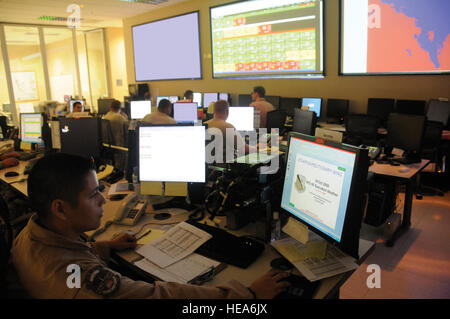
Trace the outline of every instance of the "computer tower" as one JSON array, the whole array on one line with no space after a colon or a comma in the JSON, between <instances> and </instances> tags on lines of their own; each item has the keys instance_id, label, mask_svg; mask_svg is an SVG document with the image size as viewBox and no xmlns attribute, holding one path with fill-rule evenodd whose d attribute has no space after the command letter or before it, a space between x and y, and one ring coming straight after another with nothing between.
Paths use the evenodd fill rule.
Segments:
<instances>
[{"instance_id":1,"label":"computer tower","mask_svg":"<svg viewBox=\"0 0 450 319\"><path fill-rule=\"evenodd\" d=\"M396 196L395 182L391 180L381 178L376 180L372 180L369 184L368 204L366 214L364 221L365 223L376 227L382 225L386 220L393 212L395 208Z\"/></svg>"}]
</instances>

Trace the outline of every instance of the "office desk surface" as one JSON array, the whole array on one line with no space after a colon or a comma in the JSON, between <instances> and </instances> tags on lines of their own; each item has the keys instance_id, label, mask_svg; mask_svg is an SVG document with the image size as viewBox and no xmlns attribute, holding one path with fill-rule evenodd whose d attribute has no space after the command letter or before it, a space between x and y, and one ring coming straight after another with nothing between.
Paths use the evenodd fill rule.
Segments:
<instances>
[{"instance_id":1,"label":"office desk surface","mask_svg":"<svg viewBox=\"0 0 450 319\"><path fill-rule=\"evenodd\" d=\"M229 265L214 277L212 281L205 283L208 286L216 286L227 282L233 279L240 281L243 285L249 285L256 279L271 270L270 261L281 256L271 245L266 245L262 255L246 269L241 268ZM114 235L126 230L132 230L136 231L142 229L143 224L147 226L145 228L169 229L173 225L154 224L152 217L153 212L150 204L147 212L135 226L131 226L111 225L104 233L99 235L95 240L109 240ZM314 298L326 298L335 293L339 288L351 275L353 271L344 273L321 280L320 286ZM360 258L358 263L362 263L371 252L375 245L372 241L360 240ZM115 209L120 205L120 201L113 202L109 201L104 205L104 215L101 228L114 214ZM129 250L119 253L120 257L132 264L132 263L143 258L133 250ZM187 220L188 214L184 216L179 216L179 219ZM240 235L242 231L234 231L234 235ZM297 269L293 272L298 274ZM93 232L88 233L90 236Z\"/></svg>"},{"instance_id":2,"label":"office desk surface","mask_svg":"<svg viewBox=\"0 0 450 319\"><path fill-rule=\"evenodd\" d=\"M369 171L376 174L394 177L404 179L409 179L413 177L423 169L431 161L426 159L422 159L420 163L409 164L407 165L393 166L389 164L379 164L375 162L369 167ZM407 171L399 171L402 169L410 169Z\"/></svg>"},{"instance_id":3,"label":"office desk surface","mask_svg":"<svg viewBox=\"0 0 450 319\"><path fill-rule=\"evenodd\" d=\"M28 163L30 161L19 161L19 164L16 166L3 169L0 172L0 177L2 181L8 184L15 189L24 195L27 196L27 181L28 175L24 175L23 173L25 169L25 167ZM6 177L4 174L8 172L16 172L20 175L11 177ZM24 181L20 182L17 181L24 180L22 179L26 179ZM14 182L11 184L9 183Z\"/></svg>"}]
</instances>

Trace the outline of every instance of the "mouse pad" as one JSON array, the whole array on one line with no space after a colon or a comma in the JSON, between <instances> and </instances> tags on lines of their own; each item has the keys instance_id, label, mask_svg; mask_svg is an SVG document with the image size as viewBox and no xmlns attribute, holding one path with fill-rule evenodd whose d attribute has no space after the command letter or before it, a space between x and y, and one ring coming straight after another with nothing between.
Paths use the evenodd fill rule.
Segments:
<instances>
[{"instance_id":1,"label":"mouse pad","mask_svg":"<svg viewBox=\"0 0 450 319\"><path fill-rule=\"evenodd\" d=\"M166 209L152 210L147 210L146 215L150 218L147 222L151 222L157 224L170 224L179 223L188 220L190 212L184 209L176 208L164 208ZM167 213L171 215L169 218L160 220L162 219L155 218L155 215L160 214L162 213ZM152 205L147 205L150 206Z\"/></svg>"}]
</instances>

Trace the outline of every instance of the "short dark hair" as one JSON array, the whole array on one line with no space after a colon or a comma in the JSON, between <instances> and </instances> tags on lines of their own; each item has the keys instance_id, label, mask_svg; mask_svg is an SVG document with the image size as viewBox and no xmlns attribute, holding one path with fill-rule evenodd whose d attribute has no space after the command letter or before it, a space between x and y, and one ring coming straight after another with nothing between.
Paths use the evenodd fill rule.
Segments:
<instances>
[{"instance_id":1,"label":"short dark hair","mask_svg":"<svg viewBox=\"0 0 450 319\"><path fill-rule=\"evenodd\" d=\"M117 100L113 100L111 104L111 110L112 108L115 112L116 111L120 110L121 106L121 102Z\"/></svg>"},{"instance_id":2,"label":"short dark hair","mask_svg":"<svg viewBox=\"0 0 450 319\"><path fill-rule=\"evenodd\" d=\"M261 86L257 86L253 88L253 92L258 94L260 96L258 97L264 98L265 96L265 92L266 94L265 88Z\"/></svg>"},{"instance_id":3,"label":"short dark hair","mask_svg":"<svg viewBox=\"0 0 450 319\"><path fill-rule=\"evenodd\" d=\"M38 160L32 169L28 177L28 184L27 186L28 196L32 209L36 211L39 217L43 218L47 217L50 211L50 207L53 200L59 199L67 201L73 207L78 206L78 197L84 187L85 177L91 170L95 170L95 166L91 160L83 157L61 153L57 153L48 155Z\"/></svg>"},{"instance_id":4,"label":"short dark hair","mask_svg":"<svg viewBox=\"0 0 450 319\"><path fill-rule=\"evenodd\" d=\"M77 104L82 105L81 102L77 101L73 103L73 107L75 107L75 105L79 105Z\"/></svg>"},{"instance_id":5,"label":"short dark hair","mask_svg":"<svg viewBox=\"0 0 450 319\"><path fill-rule=\"evenodd\" d=\"M172 103L167 99L164 99L160 100L160 101L158 105L158 110L160 111L167 110L171 105L172 107Z\"/></svg>"},{"instance_id":6,"label":"short dark hair","mask_svg":"<svg viewBox=\"0 0 450 319\"><path fill-rule=\"evenodd\" d=\"M184 98L189 98L187 97L193 96L193 91L191 90L186 90L184 94Z\"/></svg>"}]
</instances>

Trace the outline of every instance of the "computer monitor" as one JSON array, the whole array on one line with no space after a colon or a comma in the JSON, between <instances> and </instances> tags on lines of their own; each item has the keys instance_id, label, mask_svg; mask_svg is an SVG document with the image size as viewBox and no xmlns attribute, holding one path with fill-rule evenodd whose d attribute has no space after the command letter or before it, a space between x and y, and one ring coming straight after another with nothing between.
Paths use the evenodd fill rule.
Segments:
<instances>
[{"instance_id":1,"label":"computer monitor","mask_svg":"<svg viewBox=\"0 0 450 319\"><path fill-rule=\"evenodd\" d=\"M80 112L84 112L85 106L86 101L83 99L72 99L69 101L70 113L74 112L73 111L73 107L74 103L78 102L81 103L82 107L82 111ZM109 107L108 105L108 109L109 111Z\"/></svg>"},{"instance_id":2,"label":"computer monitor","mask_svg":"<svg viewBox=\"0 0 450 319\"><path fill-rule=\"evenodd\" d=\"M143 119L146 115L151 113L151 101L149 100L146 100L142 101L131 101L130 106L130 114L131 119Z\"/></svg>"},{"instance_id":3,"label":"computer monitor","mask_svg":"<svg viewBox=\"0 0 450 319\"><path fill-rule=\"evenodd\" d=\"M380 119L380 124L385 127L389 114L393 112L394 112L395 100L396 99L384 98L370 98L368 99L368 103L367 114L370 115L375 116Z\"/></svg>"},{"instance_id":4,"label":"computer monitor","mask_svg":"<svg viewBox=\"0 0 450 319\"><path fill-rule=\"evenodd\" d=\"M157 96L156 107L158 107L161 100L165 99L169 100L169 96Z\"/></svg>"},{"instance_id":5,"label":"computer monitor","mask_svg":"<svg viewBox=\"0 0 450 319\"><path fill-rule=\"evenodd\" d=\"M429 101L429 102L427 114L427 120L432 121L437 121L443 123L444 127L447 127L449 123L450 109L450 103L447 101L442 101L434 99L433 99Z\"/></svg>"},{"instance_id":6,"label":"computer monitor","mask_svg":"<svg viewBox=\"0 0 450 319\"><path fill-rule=\"evenodd\" d=\"M209 106L212 102L216 102L218 99L218 93L203 93L203 103L205 108L208 108Z\"/></svg>"},{"instance_id":7,"label":"computer monitor","mask_svg":"<svg viewBox=\"0 0 450 319\"><path fill-rule=\"evenodd\" d=\"M280 96L269 96L267 94L264 98L264 99L275 107L275 109L278 109L280 105Z\"/></svg>"},{"instance_id":8,"label":"computer monitor","mask_svg":"<svg viewBox=\"0 0 450 319\"><path fill-rule=\"evenodd\" d=\"M296 132L304 134L313 136L315 133L317 118L315 112L308 110L295 109L295 114L293 122L293 131Z\"/></svg>"},{"instance_id":9,"label":"computer monitor","mask_svg":"<svg viewBox=\"0 0 450 319\"><path fill-rule=\"evenodd\" d=\"M60 130L61 152L82 156L88 158L92 157L99 158L102 151L101 118L60 118Z\"/></svg>"},{"instance_id":10,"label":"computer monitor","mask_svg":"<svg viewBox=\"0 0 450 319\"><path fill-rule=\"evenodd\" d=\"M302 222L311 230L315 232L332 244L337 246L342 251L358 259L359 236L361 224L364 211L363 198L368 169L368 153L366 149L362 149L345 144L341 144L298 133L290 133L288 143L288 150L284 183L282 193L281 208L292 217Z\"/></svg>"},{"instance_id":11,"label":"computer monitor","mask_svg":"<svg viewBox=\"0 0 450 319\"><path fill-rule=\"evenodd\" d=\"M227 93L219 93L219 100L222 100L229 101L229 94Z\"/></svg>"},{"instance_id":12,"label":"computer monitor","mask_svg":"<svg viewBox=\"0 0 450 319\"><path fill-rule=\"evenodd\" d=\"M272 129L279 129L279 134L281 135L284 129L286 121L287 115L286 111L282 110L272 110L274 111L267 112L267 117L266 124L267 132L270 133Z\"/></svg>"},{"instance_id":13,"label":"computer monitor","mask_svg":"<svg viewBox=\"0 0 450 319\"><path fill-rule=\"evenodd\" d=\"M408 114L417 115L425 115L426 103L424 100L397 100L395 109L396 113Z\"/></svg>"},{"instance_id":14,"label":"computer monitor","mask_svg":"<svg viewBox=\"0 0 450 319\"><path fill-rule=\"evenodd\" d=\"M198 121L197 103L193 102L194 103L174 103L173 108L174 120L178 123L194 123Z\"/></svg>"},{"instance_id":15,"label":"computer monitor","mask_svg":"<svg viewBox=\"0 0 450 319\"><path fill-rule=\"evenodd\" d=\"M139 153L138 157L139 175L140 181L181 182L196 182L201 183L205 182L205 126L158 126L138 126L138 147Z\"/></svg>"},{"instance_id":16,"label":"computer monitor","mask_svg":"<svg viewBox=\"0 0 450 319\"><path fill-rule=\"evenodd\" d=\"M387 148L394 147L404 150L403 159L399 162L405 162L405 164L420 162L420 158L418 154L421 150L422 140L423 140L426 116L407 114L395 113L391 113L388 118L387 127L388 134L387 135L386 144Z\"/></svg>"},{"instance_id":17,"label":"computer monitor","mask_svg":"<svg viewBox=\"0 0 450 319\"><path fill-rule=\"evenodd\" d=\"M295 114L295 109L299 109L301 105L301 99L299 98L290 98L282 97L281 96L280 101L279 109L284 110L285 110L290 117L293 117Z\"/></svg>"},{"instance_id":18,"label":"computer monitor","mask_svg":"<svg viewBox=\"0 0 450 319\"><path fill-rule=\"evenodd\" d=\"M41 113L20 113L20 133L22 142L33 143L42 143L42 117Z\"/></svg>"},{"instance_id":19,"label":"computer monitor","mask_svg":"<svg viewBox=\"0 0 450 319\"><path fill-rule=\"evenodd\" d=\"M348 113L349 105L349 100L345 99L328 99L327 102L327 120L328 122L332 122L343 123L345 115L349 114Z\"/></svg>"},{"instance_id":20,"label":"computer monitor","mask_svg":"<svg viewBox=\"0 0 450 319\"><path fill-rule=\"evenodd\" d=\"M202 100L202 93L198 92L194 92L193 95L193 102L197 103L197 105L199 108L203 107Z\"/></svg>"},{"instance_id":21,"label":"computer monitor","mask_svg":"<svg viewBox=\"0 0 450 319\"><path fill-rule=\"evenodd\" d=\"M310 111L312 111L316 113L317 118L320 118L321 112L322 102L322 98L309 97L305 97L303 98L302 99L301 106L308 106Z\"/></svg>"},{"instance_id":22,"label":"computer monitor","mask_svg":"<svg viewBox=\"0 0 450 319\"><path fill-rule=\"evenodd\" d=\"M110 110L111 105L114 100L115 99L111 99L107 98L109 99L99 99L97 100L98 104L98 114L101 115L107 114Z\"/></svg>"},{"instance_id":23,"label":"computer monitor","mask_svg":"<svg viewBox=\"0 0 450 319\"><path fill-rule=\"evenodd\" d=\"M229 107L229 113L228 117L226 121L231 124L235 127L237 131L254 131L254 107Z\"/></svg>"},{"instance_id":24,"label":"computer monitor","mask_svg":"<svg viewBox=\"0 0 450 319\"><path fill-rule=\"evenodd\" d=\"M241 106L249 106L252 102L252 98L250 94L239 94L238 99L238 105Z\"/></svg>"},{"instance_id":25,"label":"computer monitor","mask_svg":"<svg viewBox=\"0 0 450 319\"><path fill-rule=\"evenodd\" d=\"M177 96L169 96L168 98L169 100L172 104L178 101L179 99L179 97Z\"/></svg>"}]
</instances>

